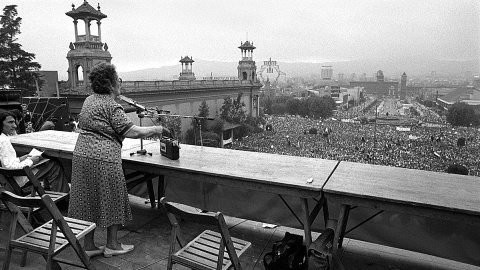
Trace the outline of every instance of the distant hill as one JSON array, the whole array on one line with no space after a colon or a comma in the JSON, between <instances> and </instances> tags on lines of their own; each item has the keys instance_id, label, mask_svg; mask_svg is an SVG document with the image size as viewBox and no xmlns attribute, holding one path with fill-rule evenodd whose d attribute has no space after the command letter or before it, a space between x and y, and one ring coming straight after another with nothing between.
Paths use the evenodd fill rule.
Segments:
<instances>
[{"instance_id":1,"label":"distant hill","mask_svg":"<svg viewBox=\"0 0 480 270\"><path fill-rule=\"evenodd\" d=\"M461 61L445 60L423 59L418 58L404 59L387 59L367 59L339 62L309 63L301 62L289 63L277 61L281 71L285 72L287 77L309 77L313 75L320 76L322 65L328 65L332 66L335 78L338 73L344 73L346 78L349 78L352 73L360 74L365 73L370 77L379 70L383 71L386 77L395 78L399 78L404 71L410 77L415 76L426 77L430 75L432 71L436 71L437 76L462 77L468 70L474 74L480 74L480 64L478 60ZM234 62L228 62L212 61L197 59L193 64L193 71L197 79L210 76L217 77L226 77L237 76L237 71L238 61ZM181 71L181 64L176 65L159 67L127 72L119 72L119 75L125 80L172 80L177 79ZM257 71L260 70L263 60L256 59Z\"/></svg>"}]
</instances>

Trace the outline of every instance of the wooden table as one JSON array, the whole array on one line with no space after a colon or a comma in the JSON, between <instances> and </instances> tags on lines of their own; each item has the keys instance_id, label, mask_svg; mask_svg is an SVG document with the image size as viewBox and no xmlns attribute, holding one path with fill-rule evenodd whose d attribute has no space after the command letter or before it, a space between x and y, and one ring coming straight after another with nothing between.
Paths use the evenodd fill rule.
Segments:
<instances>
[{"instance_id":1,"label":"wooden table","mask_svg":"<svg viewBox=\"0 0 480 270\"><path fill-rule=\"evenodd\" d=\"M65 132L53 130L40 131L42 132L27 133L10 137L10 140L17 152L30 152L31 148L36 148L39 150L45 150L45 154L50 156L68 159L72 159L73 151L75 147L75 143L78 137L78 133L72 132ZM123 142L122 151L128 151L133 152L140 148L140 139L132 139L126 138ZM155 142L149 141L145 141L144 145Z\"/></svg>"},{"instance_id":2,"label":"wooden table","mask_svg":"<svg viewBox=\"0 0 480 270\"><path fill-rule=\"evenodd\" d=\"M279 155L187 145L181 145L179 160L170 160L160 155L159 142L146 141L143 147L153 155L131 155L132 149L138 148L139 142L125 139L122 156L124 167L146 172L185 179L244 189L297 197L302 203L302 222L305 233L305 241L308 246L311 242L311 226L321 208L324 207L324 217L328 218L328 210L326 206L326 199L322 196L321 191L323 186L337 165L338 161ZM56 131L46 131L29 134L23 134L10 138L17 151L34 148L42 148L50 155L66 158L71 158L78 134ZM311 211L307 199L319 198Z\"/></svg>"},{"instance_id":3,"label":"wooden table","mask_svg":"<svg viewBox=\"0 0 480 270\"><path fill-rule=\"evenodd\" d=\"M341 162L324 187L323 191L326 198L330 201L341 204L337 230L335 232L334 245L335 249L341 248L351 206L358 206L447 220L476 225L480 225L480 183L478 177L468 176L426 171L348 162Z\"/></svg>"}]
</instances>

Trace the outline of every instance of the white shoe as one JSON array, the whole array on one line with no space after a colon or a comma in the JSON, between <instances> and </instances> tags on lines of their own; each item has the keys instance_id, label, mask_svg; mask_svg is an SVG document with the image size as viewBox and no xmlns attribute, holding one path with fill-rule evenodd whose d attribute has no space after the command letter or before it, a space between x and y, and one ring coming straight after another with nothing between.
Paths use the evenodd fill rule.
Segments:
<instances>
[{"instance_id":1,"label":"white shoe","mask_svg":"<svg viewBox=\"0 0 480 270\"><path fill-rule=\"evenodd\" d=\"M109 249L108 247L105 247L105 249L103 253L104 257L111 257L115 255L120 255L125 254L132 251L134 249L134 245L131 245L121 244L122 249L120 250Z\"/></svg>"}]
</instances>

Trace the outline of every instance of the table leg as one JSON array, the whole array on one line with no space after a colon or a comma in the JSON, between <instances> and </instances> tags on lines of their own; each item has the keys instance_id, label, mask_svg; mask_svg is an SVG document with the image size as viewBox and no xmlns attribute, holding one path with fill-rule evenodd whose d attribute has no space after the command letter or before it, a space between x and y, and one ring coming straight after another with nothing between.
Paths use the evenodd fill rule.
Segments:
<instances>
[{"instance_id":1,"label":"table leg","mask_svg":"<svg viewBox=\"0 0 480 270\"><path fill-rule=\"evenodd\" d=\"M305 198L301 198L302 202L302 208L304 212L304 227L305 239L305 243L307 247L308 248L312 242L311 229L310 217L308 205L308 200Z\"/></svg>"},{"instance_id":2,"label":"table leg","mask_svg":"<svg viewBox=\"0 0 480 270\"><path fill-rule=\"evenodd\" d=\"M156 204L155 199L155 195L154 193L152 179L155 177L151 176L146 180L147 184L147 188L149 195L151 206L153 208L155 208Z\"/></svg>"},{"instance_id":3,"label":"table leg","mask_svg":"<svg viewBox=\"0 0 480 270\"><path fill-rule=\"evenodd\" d=\"M157 192L158 200L165 196L164 175L157 175L158 177L158 194Z\"/></svg>"},{"instance_id":4,"label":"table leg","mask_svg":"<svg viewBox=\"0 0 480 270\"><path fill-rule=\"evenodd\" d=\"M333 246L334 250L338 250L342 247L343 239L350 209L349 205L342 204L341 207L339 218L336 231L335 230L335 234Z\"/></svg>"}]
</instances>

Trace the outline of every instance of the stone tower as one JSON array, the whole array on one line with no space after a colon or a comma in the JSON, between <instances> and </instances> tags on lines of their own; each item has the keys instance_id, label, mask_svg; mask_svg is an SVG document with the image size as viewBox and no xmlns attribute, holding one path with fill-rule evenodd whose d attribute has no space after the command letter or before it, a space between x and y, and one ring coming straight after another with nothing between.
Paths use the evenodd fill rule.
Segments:
<instances>
[{"instance_id":1,"label":"stone tower","mask_svg":"<svg viewBox=\"0 0 480 270\"><path fill-rule=\"evenodd\" d=\"M239 80L246 80L250 81L255 82L257 81L256 72L256 68L255 61L252 60L253 49L257 48L252 45L254 44L247 41L246 42L242 44L237 48L241 49L242 56L242 60L240 62L239 60L238 71L238 76Z\"/></svg>"},{"instance_id":2,"label":"stone tower","mask_svg":"<svg viewBox=\"0 0 480 270\"><path fill-rule=\"evenodd\" d=\"M400 88L399 92L400 94L400 98L401 100L405 100L407 95L407 89L406 85L407 81L407 76L405 72L404 72L401 77Z\"/></svg>"},{"instance_id":3,"label":"stone tower","mask_svg":"<svg viewBox=\"0 0 480 270\"><path fill-rule=\"evenodd\" d=\"M104 62L110 63L112 58L106 43L102 43L101 32L101 19L108 17L100 11L100 5L98 5L96 9L89 5L87 1L85 1L77 9L73 3L72 6L72 10L65 14L73 19L75 34L75 42L71 42L69 46L70 50L67 55L68 63L69 61L68 78L68 82L71 89L76 91L86 93L89 85L88 79L88 75L92 67L99 63ZM77 26L79 20L83 21L85 34L83 35L79 35ZM92 21L96 21L98 28L97 35L93 35L90 27Z\"/></svg>"},{"instance_id":4,"label":"stone tower","mask_svg":"<svg viewBox=\"0 0 480 270\"><path fill-rule=\"evenodd\" d=\"M194 61L192 57L184 56L186 57L181 57L181 60L178 62L181 62L182 66L182 72L180 73L179 80L194 80L196 79L194 74L192 71L192 64Z\"/></svg>"}]
</instances>

